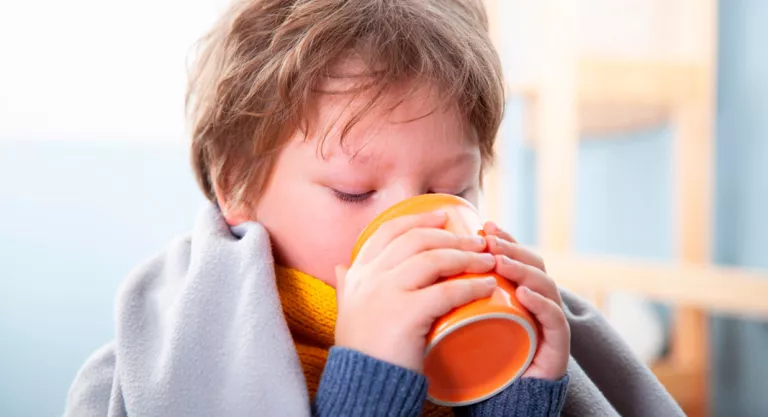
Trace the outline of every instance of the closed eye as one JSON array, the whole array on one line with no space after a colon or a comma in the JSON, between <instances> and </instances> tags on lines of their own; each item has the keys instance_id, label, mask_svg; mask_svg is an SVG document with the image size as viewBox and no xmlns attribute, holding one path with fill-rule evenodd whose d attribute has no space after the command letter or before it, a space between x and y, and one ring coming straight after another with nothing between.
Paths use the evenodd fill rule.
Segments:
<instances>
[{"instance_id":1,"label":"closed eye","mask_svg":"<svg viewBox=\"0 0 768 417\"><path fill-rule=\"evenodd\" d=\"M433 191L431 190L426 193L428 194L442 193L445 194L451 194L458 197L465 198L466 194L470 190L466 189L465 190L458 192L451 192L437 191Z\"/></svg>"},{"instance_id":2,"label":"closed eye","mask_svg":"<svg viewBox=\"0 0 768 417\"><path fill-rule=\"evenodd\" d=\"M334 195L340 200L346 203L362 203L372 196L375 191L371 190L363 193L357 193L355 194L342 192L335 189L331 189Z\"/></svg>"}]
</instances>

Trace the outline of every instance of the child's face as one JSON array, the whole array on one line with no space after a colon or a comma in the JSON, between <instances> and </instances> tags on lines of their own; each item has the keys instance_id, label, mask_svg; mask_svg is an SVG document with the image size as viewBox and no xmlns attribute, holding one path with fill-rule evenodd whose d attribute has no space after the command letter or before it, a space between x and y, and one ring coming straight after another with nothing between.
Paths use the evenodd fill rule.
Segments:
<instances>
[{"instance_id":1,"label":"child's face","mask_svg":"<svg viewBox=\"0 0 768 417\"><path fill-rule=\"evenodd\" d=\"M446 109L436 104L426 89L404 102L388 115L373 110L354 126L341 145L338 130L349 116L344 110L347 101L333 96L324 96L317 104L312 119L316 127L334 126L319 151L319 139L306 140L298 133L279 155L272 176L251 217L257 219L270 232L277 261L282 265L298 269L335 286L335 265L348 265L352 248L359 234L371 220L385 209L402 200L420 194L436 192L460 195L476 205L478 200L481 156L472 131L457 108ZM418 118L436 107L437 111L425 117Z\"/></svg>"}]
</instances>

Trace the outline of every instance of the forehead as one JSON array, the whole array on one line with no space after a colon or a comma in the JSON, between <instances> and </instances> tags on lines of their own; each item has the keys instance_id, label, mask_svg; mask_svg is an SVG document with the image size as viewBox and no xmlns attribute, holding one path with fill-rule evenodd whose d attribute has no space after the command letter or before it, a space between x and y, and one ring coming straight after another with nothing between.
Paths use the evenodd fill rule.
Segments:
<instances>
[{"instance_id":1,"label":"forehead","mask_svg":"<svg viewBox=\"0 0 768 417\"><path fill-rule=\"evenodd\" d=\"M344 157L357 163L366 163L392 146L409 147L415 151L426 146L439 153L470 153L478 150L477 135L468 122L468 117L461 112L457 103L443 102L436 86L429 84L418 85L411 83L393 89L383 96L371 107L371 97L367 94L317 94L307 115L311 133L305 139L322 139L316 143L318 152L325 158L335 158ZM351 83L355 81L334 79L335 87L344 82Z\"/></svg>"}]
</instances>

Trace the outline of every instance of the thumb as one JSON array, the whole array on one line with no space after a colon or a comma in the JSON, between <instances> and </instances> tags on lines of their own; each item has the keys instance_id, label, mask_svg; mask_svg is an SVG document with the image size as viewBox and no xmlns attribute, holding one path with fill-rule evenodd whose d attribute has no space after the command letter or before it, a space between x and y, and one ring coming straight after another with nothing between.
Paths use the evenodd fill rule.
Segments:
<instances>
[{"instance_id":1,"label":"thumb","mask_svg":"<svg viewBox=\"0 0 768 417\"><path fill-rule=\"evenodd\" d=\"M336 291L337 305L341 304L340 303L340 294L343 294L344 285L348 269L346 266L340 265L335 266L335 275L336 279L335 286Z\"/></svg>"}]
</instances>

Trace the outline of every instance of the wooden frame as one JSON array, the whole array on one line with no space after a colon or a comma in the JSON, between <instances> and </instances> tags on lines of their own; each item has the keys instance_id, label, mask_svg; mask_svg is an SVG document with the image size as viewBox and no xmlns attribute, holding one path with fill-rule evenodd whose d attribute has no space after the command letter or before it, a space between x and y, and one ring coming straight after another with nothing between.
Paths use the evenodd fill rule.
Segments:
<instances>
[{"instance_id":1,"label":"wooden frame","mask_svg":"<svg viewBox=\"0 0 768 417\"><path fill-rule=\"evenodd\" d=\"M590 293L609 294L619 292L627 292L640 295L652 300L671 303L681 306L711 311L721 314L750 318L768 318L768 302L764 299L768 293L768 272L714 266L697 263L666 263L618 257L590 256L537 251L546 259L549 273L563 286L594 299Z\"/></svg>"}]
</instances>

